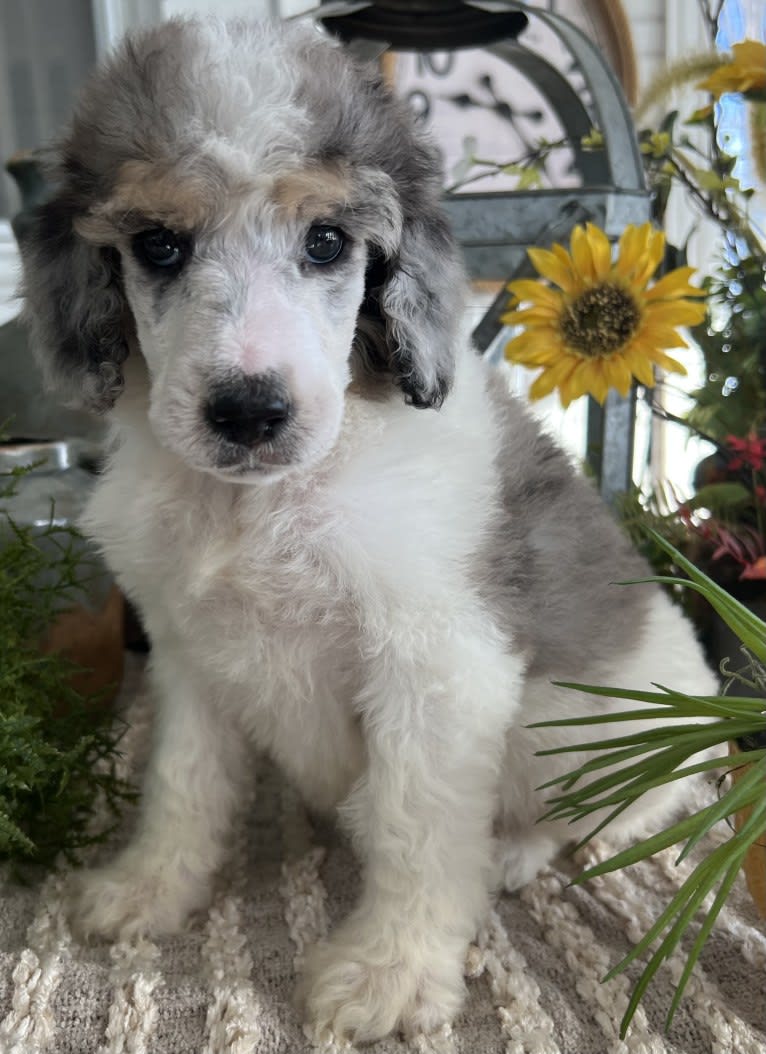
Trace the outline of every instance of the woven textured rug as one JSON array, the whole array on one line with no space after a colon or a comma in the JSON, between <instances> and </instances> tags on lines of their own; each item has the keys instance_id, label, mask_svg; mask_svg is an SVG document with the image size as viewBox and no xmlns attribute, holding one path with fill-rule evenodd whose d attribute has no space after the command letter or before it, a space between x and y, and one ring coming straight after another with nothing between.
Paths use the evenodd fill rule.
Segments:
<instances>
[{"instance_id":1,"label":"woven textured rug","mask_svg":"<svg viewBox=\"0 0 766 1054\"><path fill-rule=\"evenodd\" d=\"M232 859L207 915L194 918L183 935L169 940L81 946L71 939L61 907L62 876L52 876L36 887L19 887L0 876L0 1054L297 1054L311 1050L290 1000L303 951L349 910L359 886L359 871L351 851L331 828L312 824L296 797L270 766L263 764L248 821L233 838ZM766 936L743 886L738 885L706 947L669 1034L664 1034L664 1016L684 959L677 953L661 968L625 1040L619 1040L619 1025L637 970L602 985L599 978L624 955L655 918L689 870L675 868L668 852L625 873L597 879L583 888L568 886L572 865L549 869L517 895L501 897L466 960L468 1000L450 1032L405 1043L395 1038L363 1048L371 1054L661 1054L762 1054L766 1051ZM126 765L138 770L146 751L152 710L135 667L128 679L130 729L123 743ZM588 847L578 864L601 857L609 848L602 842ZM713 786L702 784L690 791L690 801L715 794Z\"/></svg>"}]
</instances>

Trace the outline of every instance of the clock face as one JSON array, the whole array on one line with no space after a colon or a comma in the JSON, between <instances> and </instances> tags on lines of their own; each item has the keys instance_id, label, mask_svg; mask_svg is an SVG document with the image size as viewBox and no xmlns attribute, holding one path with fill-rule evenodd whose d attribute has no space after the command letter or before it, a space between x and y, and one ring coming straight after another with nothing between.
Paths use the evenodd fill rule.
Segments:
<instances>
[{"instance_id":1,"label":"clock face","mask_svg":"<svg viewBox=\"0 0 766 1054\"><path fill-rule=\"evenodd\" d=\"M568 187L580 185L581 178L573 166L573 153L565 144L547 152L542 159L532 156L542 140L554 144L565 138L564 127L532 77L524 73L510 62L483 48L448 52L397 52L392 59L391 70L396 88L433 133L445 157L445 186L454 190L489 192L538 187ZM528 25L518 38L518 45L564 75L587 106L588 101L584 83L560 37L532 14ZM581 0L533 0L532 5L559 13L576 24L609 55L605 16L596 11L604 5ZM470 158L493 162L493 166L469 163ZM614 0L608 8L613 18L619 5ZM509 170L497 173L497 162Z\"/></svg>"},{"instance_id":2,"label":"clock face","mask_svg":"<svg viewBox=\"0 0 766 1054\"><path fill-rule=\"evenodd\" d=\"M533 178L532 186L571 186L581 183L578 174L572 170L572 150L565 146L552 150L544 161L535 162L534 152L542 140L552 143L565 138L564 129L543 95L528 78L512 65L483 48L454 52L398 53L395 60L395 81L397 90L434 135L444 155L446 186L451 189L485 192L516 190L522 180ZM508 166L506 172L497 172L490 164L470 163L472 159Z\"/></svg>"}]
</instances>

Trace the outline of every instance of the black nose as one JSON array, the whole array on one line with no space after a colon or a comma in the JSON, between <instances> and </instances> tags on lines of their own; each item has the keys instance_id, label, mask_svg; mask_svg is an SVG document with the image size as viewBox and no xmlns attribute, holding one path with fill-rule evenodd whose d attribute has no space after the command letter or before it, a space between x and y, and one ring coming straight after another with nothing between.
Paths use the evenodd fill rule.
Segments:
<instances>
[{"instance_id":1,"label":"black nose","mask_svg":"<svg viewBox=\"0 0 766 1054\"><path fill-rule=\"evenodd\" d=\"M214 432L229 442L240 445L253 446L273 440L289 418L290 412L289 402L281 384L267 378L245 376L215 387L205 407L205 416L208 424Z\"/></svg>"}]
</instances>

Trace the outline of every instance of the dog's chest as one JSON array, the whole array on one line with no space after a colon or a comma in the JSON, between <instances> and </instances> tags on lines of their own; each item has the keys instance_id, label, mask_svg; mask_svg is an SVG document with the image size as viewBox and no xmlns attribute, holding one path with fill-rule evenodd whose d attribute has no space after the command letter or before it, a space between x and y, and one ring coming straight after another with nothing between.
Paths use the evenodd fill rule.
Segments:
<instances>
[{"instance_id":1,"label":"dog's chest","mask_svg":"<svg viewBox=\"0 0 766 1054\"><path fill-rule=\"evenodd\" d=\"M256 502L248 488L206 486L188 490L178 481L137 481L131 502L124 502L125 469L104 479L88 508L85 526L103 548L108 561L123 586L150 618L161 619L209 668L224 669L238 679L253 662L283 666L295 650L306 650L306 638L323 638L329 647L349 638L350 606L320 558L317 538L323 528L316 506L281 508L277 496L265 492L265 500Z\"/></svg>"}]
</instances>

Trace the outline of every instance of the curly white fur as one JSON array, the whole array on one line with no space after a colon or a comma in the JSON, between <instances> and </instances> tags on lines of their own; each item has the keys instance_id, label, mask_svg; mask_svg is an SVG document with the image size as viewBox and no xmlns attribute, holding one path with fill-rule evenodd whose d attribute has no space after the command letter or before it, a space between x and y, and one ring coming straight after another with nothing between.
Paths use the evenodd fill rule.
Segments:
<instances>
[{"instance_id":1,"label":"curly white fur","mask_svg":"<svg viewBox=\"0 0 766 1054\"><path fill-rule=\"evenodd\" d=\"M313 808L338 811L365 865L359 906L307 959L300 994L314 1034L370 1040L399 1028L412 1033L439 1029L461 1006L465 949L485 915L499 860L509 887L525 883L572 835L562 827L535 828L543 804L535 789L565 762L534 759L533 751L574 734L526 731L526 723L582 710L582 699L550 685L554 677L641 687L654 679L696 693L713 687L690 631L660 593L634 600L605 586L634 565L597 499L506 393L504 381L475 356L458 327L462 286L455 251L440 215L438 167L405 113L369 73L355 69L338 48L306 29L175 21L131 42L97 77L61 150L64 190L44 209L25 249L28 314L49 373L101 410L113 404L114 445L84 522L126 591L141 609L153 647L152 667L159 712L140 825L132 843L109 866L80 876L73 913L80 930L110 935L177 930L208 898L213 876L225 859L230 818L252 769L253 743L273 754ZM201 410L213 385L230 376L277 377L292 407L288 439L224 454ZM172 281L147 272L131 240L146 226L183 230L194 243L189 263ZM308 226L335 223L349 238L340 266L313 270L301 255ZM654 816L673 805L666 791L648 805ZM622 826L640 828L645 813L635 812Z\"/></svg>"}]
</instances>

